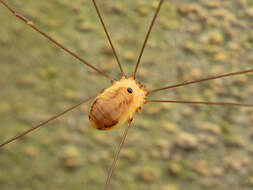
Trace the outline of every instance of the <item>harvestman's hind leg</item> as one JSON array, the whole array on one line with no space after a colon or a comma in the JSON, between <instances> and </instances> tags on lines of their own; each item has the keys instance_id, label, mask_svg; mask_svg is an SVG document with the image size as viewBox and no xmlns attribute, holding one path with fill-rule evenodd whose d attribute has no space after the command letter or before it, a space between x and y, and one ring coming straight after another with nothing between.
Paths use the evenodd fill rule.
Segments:
<instances>
[{"instance_id":1,"label":"harvestman's hind leg","mask_svg":"<svg viewBox=\"0 0 253 190\"><path fill-rule=\"evenodd\" d=\"M95 97L96 96L92 96L75 105L61 112L45 121L44 121L28 130L12 138L11 138L4 142L0 144L0 148L1 148L6 145L20 138L37 129L52 121L76 108L82 104L87 102Z\"/></svg>"},{"instance_id":2,"label":"harvestman's hind leg","mask_svg":"<svg viewBox=\"0 0 253 190\"><path fill-rule=\"evenodd\" d=\"M114 169L116 165L121 149L123 146L125 142L129 127L130 127L131 123L132 120L129 120L124 132L119 145L116 151L113 162L109 171L108 174L105 187L104 190L107 190L109 186L111 177Z\"/></svg>"}]
</instances>

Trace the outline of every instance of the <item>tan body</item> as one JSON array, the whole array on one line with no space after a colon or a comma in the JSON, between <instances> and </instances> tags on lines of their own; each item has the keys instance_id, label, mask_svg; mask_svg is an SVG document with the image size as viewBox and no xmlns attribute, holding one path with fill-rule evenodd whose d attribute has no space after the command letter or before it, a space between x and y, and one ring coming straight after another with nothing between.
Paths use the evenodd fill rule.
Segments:
<instances>
[{"instance_id":1,"label":"tan body","mask_svg":"<svg viewBox=\"0 0 253 190\"><path fill-rule=\"evenodd\" d=\"M121 125L127 121L130 121L133 117L136 111L139 111L141 106L145 103L145 98L147 94L142 85L138 84L134 79L130 78L127 79L123 78L119 81L116 81L113 85L105 90L95 98L95 100L91 107L89 114L90 124L91 122L92 127L96 128L100 130L108 130L117 127Z\"/></svg>"}]
</instances>

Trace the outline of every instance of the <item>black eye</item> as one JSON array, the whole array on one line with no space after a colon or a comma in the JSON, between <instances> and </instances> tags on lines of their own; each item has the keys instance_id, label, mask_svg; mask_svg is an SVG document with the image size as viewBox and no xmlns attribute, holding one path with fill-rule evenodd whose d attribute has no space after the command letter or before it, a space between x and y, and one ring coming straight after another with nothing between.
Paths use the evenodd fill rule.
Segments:
<instances>
[{"instance_id":1,"label":"black eye","mask_svg":"<svg viewBox=\"0 0 253 190\"><path fill-rule=\"evenodd\" d=\"M130 88L127 88L127 90L130 94L131 93L134 91Z\"/></svg>"}]
</instances>

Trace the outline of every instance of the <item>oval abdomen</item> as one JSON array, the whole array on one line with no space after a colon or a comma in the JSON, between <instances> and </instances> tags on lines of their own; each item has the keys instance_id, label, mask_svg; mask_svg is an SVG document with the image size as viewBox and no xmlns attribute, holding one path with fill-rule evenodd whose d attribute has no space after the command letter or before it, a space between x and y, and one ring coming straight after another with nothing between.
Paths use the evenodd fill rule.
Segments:
<instances>
[{"instance_id":1,"label":"oval abdomen","mask_svg":"<svg viewBox=\"0 0 253 190\"><path fill-rule=\"evenodd\" d=\"M128 93L126 88L117 88L119 89L115 89L112 91L108 91L104 92L99 96L97 97L95 101L92 105L89 114L90 124L91 122L92 127L96 128L100 130L108 130L113 128L119 124L119 123L122 119L122 115L126 112L127 112L129 106L132 101L133 97Z\"/></svg>"}]
</instances>

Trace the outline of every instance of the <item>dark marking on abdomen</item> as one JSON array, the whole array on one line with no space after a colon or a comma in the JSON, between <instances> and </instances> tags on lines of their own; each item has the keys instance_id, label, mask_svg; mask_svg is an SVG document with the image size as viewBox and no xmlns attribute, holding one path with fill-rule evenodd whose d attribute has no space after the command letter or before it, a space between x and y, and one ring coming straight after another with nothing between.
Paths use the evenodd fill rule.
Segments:
<instances>
[{"instance_id":1,"label":"dark marking on abdomen","mask_svg":"<svg viewBox=\"0 0 253 190\"><path fill-rule=\"evenodd\" d=\"M133 100L133 98L132 94L127 93L127 89L123 87L111 92L106 92L111 94L106 94L103 98L101 97L96 99L94 103L92 105L89 114L89 118L96 124L96 128L100 130L104 130L109 129L114 126L119 122L120 118L125 111L127 111L128 108L130 104Z\"/></svg>"}]
</instances>

